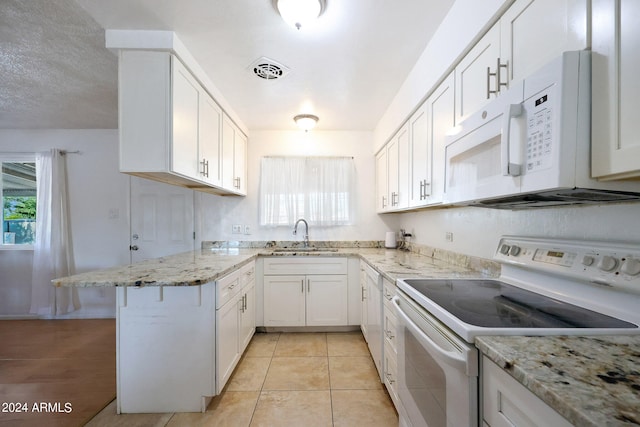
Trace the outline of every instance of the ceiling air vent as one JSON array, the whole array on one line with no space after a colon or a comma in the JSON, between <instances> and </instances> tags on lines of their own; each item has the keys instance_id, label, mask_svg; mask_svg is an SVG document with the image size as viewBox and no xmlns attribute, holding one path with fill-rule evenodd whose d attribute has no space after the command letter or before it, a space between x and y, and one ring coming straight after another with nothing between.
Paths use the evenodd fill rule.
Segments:
<instances>
[{"instance_id":1,"label":"ceiling air vent","mask_svg":"<svg viewBox=\"0 0 640 427\"><path fill-rule=\"evenodd\" d=\"M248 67L251 72L260 78L266 80L275 80L280 79L287 75L290 71L287 67L271 59L264 57L262 57L255 61Z\"/></svg>"}]
</instances>

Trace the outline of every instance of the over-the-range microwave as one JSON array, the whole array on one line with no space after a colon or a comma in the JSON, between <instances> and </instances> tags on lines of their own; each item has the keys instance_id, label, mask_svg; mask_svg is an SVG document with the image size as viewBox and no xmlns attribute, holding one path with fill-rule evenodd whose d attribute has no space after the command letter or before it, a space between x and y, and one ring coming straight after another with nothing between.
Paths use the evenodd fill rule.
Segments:
<instances>
[{"instance_id":1,"label":"over-the-range microwave","mask_svg":"<svg viewBox=\"0 0 640 427\"><path fill-rule=\"evenodd\" d=\"M460 124L458 133L447 138L446 158L445 203L515 209L573 204L593 204L640 200L640 181L601 182L591 177L590 129L591 125L591 57L589 51L573 51L565 53L522 81L511 83L508 90Z\"/></svg>"}]
</instances>

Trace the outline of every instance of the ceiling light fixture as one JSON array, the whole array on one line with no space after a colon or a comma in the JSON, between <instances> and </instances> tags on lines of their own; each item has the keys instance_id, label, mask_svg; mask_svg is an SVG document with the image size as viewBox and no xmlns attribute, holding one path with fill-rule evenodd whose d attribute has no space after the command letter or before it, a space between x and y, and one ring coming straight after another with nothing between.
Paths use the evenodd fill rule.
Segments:
<instances>
[{"instance_id":1,"label":"ceiling light fixture","mask_svg":"<svg viewBox=\"0 0 640 427\"><path fill-rule=\"evenodd\" d=\"M314 128L319 120L317 116L310 114L299 114L294 117L294 121L298 127L306 132Z\"/></svg>"},{"instance_id":2,"label":"ceiling light fixture","mask_svg":"<svg viewBox=\"0 0 640 427\"><path fill-rule=\"evenodd\" d=\"M302 26L306 26L311 22L318 18L324 11L326 7L326 0L273 0L276 8L283 19L286 22L290 25L300 30Z\"/></svg>"}]
</instances>

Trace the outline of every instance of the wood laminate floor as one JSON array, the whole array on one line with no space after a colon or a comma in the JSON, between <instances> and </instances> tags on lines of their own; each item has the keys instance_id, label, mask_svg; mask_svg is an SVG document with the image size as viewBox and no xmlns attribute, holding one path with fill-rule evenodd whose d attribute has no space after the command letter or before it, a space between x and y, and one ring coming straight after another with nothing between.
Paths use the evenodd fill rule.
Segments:
<instances>
[{"instance_id":1,"label":"wood laminate floor","mask_svg":"<svg viewBox=\"0 0 640 427\"><path fill-rule=\"evenodd\" d=\"M0 320L0 426L56 426L71 427L83 425L115 398L116 391L115 338L115 319L81 319L75 320Z\"/></svg>"}]
</instances>

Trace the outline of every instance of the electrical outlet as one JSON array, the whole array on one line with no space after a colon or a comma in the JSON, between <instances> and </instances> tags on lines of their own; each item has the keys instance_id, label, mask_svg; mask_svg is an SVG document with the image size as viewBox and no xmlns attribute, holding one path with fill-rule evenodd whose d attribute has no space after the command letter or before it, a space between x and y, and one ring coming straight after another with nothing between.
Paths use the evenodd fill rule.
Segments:
<instances>
[{"instance_id":1,"label":"electrical outlet","mask_svg":"<svg viewBox=\"0 0 640 427\"><path fill-rule=\"evenodd\" d=\"M246 235L250 235L251 233L251 229L249 225L245 225L244 228L244 234Z\"/></svg>"},{"instance_id":2,"label":"electrical outlet","mask_svg":"<svg viewBox=\"0 0 640 427\"><path fill-rule=\"evenodd\" d=\"M446 236L446 241L451 242L453 242L453 233L451 232L446 232L445 238Z\"/></svg>"},{"instance_id":3,"label":"electrical outlet","mask_svg":"<svg viewBox=\"0 0 640 427\"><path fill-rule=\"evenodd\" d=\"M241 228L242 228L240 224L235 224L233 225L232 226L232 234L241 234Z\"/></svg>"}]
</instances>

